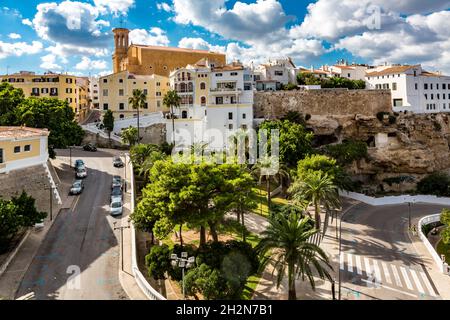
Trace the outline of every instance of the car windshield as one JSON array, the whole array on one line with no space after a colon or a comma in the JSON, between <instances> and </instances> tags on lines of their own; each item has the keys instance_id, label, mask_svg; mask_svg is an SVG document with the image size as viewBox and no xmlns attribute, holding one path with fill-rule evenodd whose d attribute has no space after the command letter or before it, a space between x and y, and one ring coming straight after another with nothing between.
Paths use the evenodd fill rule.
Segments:
<instances>
[{"instance_id":1,"label":"car windshield","mask_svg":"<svg viewBox=\"0 0 450 320\"><path fill-rule=\"evenodd\" d=\"M113 202L111 205L112 208L119 208L123 205L119 202Z\"/></svg>"},{"instance_id":2,"label":"car windshield","mask_svg":"<svg viewBox=\"0 0 450 320\"><path fill-rule=\"evenodd\" d=\"M112 192L113 195L121 195L121 189L117 187L115 187Z\"/></svg>"},{"instance_id":3,"label":"car windshield","mask_svg":"<svg viewBox=\"0 0 450 320\"><path fill-rule=\"evenodd\" d=\"M113 181L117 181L120 182L121 181L121 177L119 176L113 176Z\"/></svg>"},{"instance_id":4,"label":"car windshield","mask_svg":"<svg viewBox=\"0 0 450 320\"><path fill-rule=\"evenodd\" d=\"M118 157L114 157L114 161L120 161L122 160Z\"/></svg>"},{"instance_id":5,"label":"car windshield","mask_svg":"<svg viewBox=\"0 0 450 320\"><path fill-rule=\"evenodd\" d=\"M80 188L81 187L81 183L77 182L73 184L73 188Z\"/></svg>"},{"instance_id":6,"label":"car windshield","mask_svg":"<svg viewBox=\"0 0 450 320\"><path fill-rule=\"evenodd\" d=\"M79 166L84 165L84 162L81 160L76 160L75 163L78 167Z\"/></svg>"},{"instance_id":7,"label":"car windshield","mask_svg":"<svg viewBox=\"0 0 450 320\"><path fill-rule=\"evenodd\" d=\"M87 171L83 168L80 168L78 171L78 173L84 173Z\"/></svg>"}]
</instances>

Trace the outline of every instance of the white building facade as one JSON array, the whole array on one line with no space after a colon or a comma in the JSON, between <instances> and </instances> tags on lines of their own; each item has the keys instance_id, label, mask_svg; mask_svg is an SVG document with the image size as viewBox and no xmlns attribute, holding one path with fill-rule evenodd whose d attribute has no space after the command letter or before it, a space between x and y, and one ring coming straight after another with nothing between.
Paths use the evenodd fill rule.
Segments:
<instances>
[{"instance_id":1,"label":"white building facade","mask_svg":"<svg viewBox=\"0 0 450 320\"><path fill-rule=\"evenodd\" d=\"M167 140L170 144L174 138L177 146L187 146L197 143L203 143L214 149L223 149L227 144L229 136L234 134L239 129L249 129L253 127L253 79L251 70L243 67L241 63L234 63L224 66L216 66L203 58L194 65L189 65L171 72L170 77L170 87L176 91L181 98L181 104L179 108L175 108L174 113L176 117L174 121L175 127L175 135L172 129L173 124L171 119L167 119L166 123L167 131Z\"/></svg>"},{"instance_id":2,"label":"white building facade","mask_svg":"<svg viewBox=\"0 0 450 320\"><path fill-rule=\"evenodd\" d=\"M89 78L90 82L90 93L89 91L91 103L92 108L97 109L99 109L100 102L99 97L100 97L99 92L99 78L95 77L91 77Z\"/></svg>"},{"instance_id":3,"label":"white building facade","mask_svg":"<svg viewBox=\"0 0 450 320\"><path fill-rule=\"evenodd\" d=\"M427 113L450 112L450 77L437 73L428 72L422 69L421 65L414 66L383 66L371 70L366 75L366 79L367 89L391 89L393 110L397 112L402 111L410 111L416 113Z\"/></svg>"},{"instance_id":4,"label":"white building facade","mask_svg":"<svg viewBox=\"0 0 450 320\"><path fill-rule=\"evenodd\" d=\"M283 58L271 60L267 63L257 66L254 70L255 76L256 74L255 82L257 90L261 91L276 90L280 90L283 85L292 84L297 84L297 80L296 78L299 70L294 63L291 58Z\"/></svg>"}]
</instances>

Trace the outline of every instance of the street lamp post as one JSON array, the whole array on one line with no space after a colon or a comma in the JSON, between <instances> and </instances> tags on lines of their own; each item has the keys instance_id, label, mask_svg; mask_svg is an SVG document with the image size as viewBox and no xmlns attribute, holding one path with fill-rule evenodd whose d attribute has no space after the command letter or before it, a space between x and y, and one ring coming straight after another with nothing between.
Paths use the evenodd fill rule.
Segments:
<instances>
[{"instance_id":1,"label":"street lamp post","mask_svg":"<svg viewBox=\"0 0 450 320\"><path fill-rule=\"evenodd\" d=\"M55 185L55 187L51 186L49 188L45 188L45 190L49 190L49 207L50 221L54 220L53 219L53 193L56 188L57 190L57 186L59 185Z\"/></svg>"},{"instance_id":2,"label":"street lamp post","mask_svg":"<svg viewBox=\"0 0 450 320\"><path fill-rule=\"evenodd\" d=\"M72 146L69 146L69 150L70 160L70 168L72 168Z\"/></svg>"},{"instance_id":3,"label":"street lamp post","mask_svg":"<svg viewBox=\"0 0 450 320\"><path fill-rule=\"evenodd\" d=\"M185 292L185 284L184 279L185 269L189 269L190 268L194 265L195 261L195 257L188 257L188 253L186 252L182 252L180 257L177 256L177 254L172 254L170 258L172 266L175 267L177 266L182 269L182 273L183 299L186 299Z\"/></svg>"},{"instance_id":4,"label":"street lamp post","mask_svg":"<svg viewBox=\"0 0 450 320\"><path fill-rule=\"evenodd\" d=\"M115 226L117 222L114 222L113 224L114 226L114 230L118 230L118 228L121 232L121 268L123 272L124 270L124 262L123 245L123 229L131 228L130 227L130 225L126 226L116 227Z\"/></svg>"}]
</instances>

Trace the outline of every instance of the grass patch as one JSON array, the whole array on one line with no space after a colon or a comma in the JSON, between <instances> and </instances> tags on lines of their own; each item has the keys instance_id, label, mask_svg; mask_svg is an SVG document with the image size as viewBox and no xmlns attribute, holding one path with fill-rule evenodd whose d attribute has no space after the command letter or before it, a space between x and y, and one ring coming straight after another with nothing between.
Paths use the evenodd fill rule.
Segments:
<instances>
[{"instance_id":1,"label":"grass patch","mask_svg":"<svg viewBox=\"0 0 450 320\"><path fill-rule=\"evenodd\" d=\"M260 280L261 276L261 274L256 275L251 276L247 279L247 283L246 283L243 291L240 298L243 300L251 300L253 295Z\"/></svg>"},{"instance_id":2,"label":"grass patch","mask_svg":"<svg viewBox=\"0 0 450 320\"><path fill-rule=\"evenodd\" d=\"M257 204L257 208L252 211L255 214L265 217L269 217L269 211L267 203L267 194L266 190L258 188L254 188L253 190L255 194L253 198ZM275 197L271 199L271 203L272 207L280 207L289 203L286 199Z\"/></svg>"},{"instance_id":3,"label":"grass patch","mask_svg":"<svg viewBox=\"0 0 450 320\"><path fill-rule=\"evenodd\" d=\"M438 243L437 247L437 251L440 257L441 254L445 255L446 261L446 263L450 264L450 244L445 244L442 240Z\"/></svg>"}]
</instances>

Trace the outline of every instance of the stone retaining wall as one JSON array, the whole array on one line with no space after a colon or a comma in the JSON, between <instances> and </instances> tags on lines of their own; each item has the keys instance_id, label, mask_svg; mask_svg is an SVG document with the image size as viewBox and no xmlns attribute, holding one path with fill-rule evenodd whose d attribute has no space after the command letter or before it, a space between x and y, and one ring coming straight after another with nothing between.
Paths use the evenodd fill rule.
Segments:
<instances>
[{"instance_id":1,"label":"stone retaining wall","mask_svg":"<svg viewBox=\"0 0 450 320\"><path fill-rule=\"evenodd\" d=\"M320 90L302 90L267 92L256 92L254 98L254 118L260 118L271 119L283 117L289 111L297 111L303 114L318 115L353 115L357 114L366 115L375 115L379 112L392 112L391 94L390 90L357 90L335 89L322 89Z\"/></svg>"}]
</instances>

